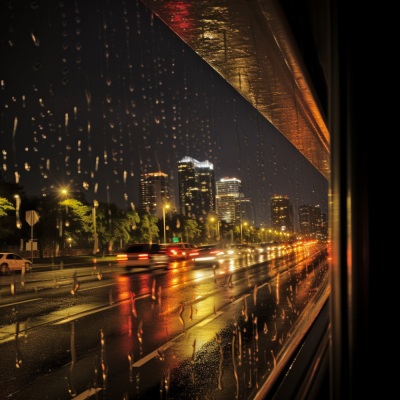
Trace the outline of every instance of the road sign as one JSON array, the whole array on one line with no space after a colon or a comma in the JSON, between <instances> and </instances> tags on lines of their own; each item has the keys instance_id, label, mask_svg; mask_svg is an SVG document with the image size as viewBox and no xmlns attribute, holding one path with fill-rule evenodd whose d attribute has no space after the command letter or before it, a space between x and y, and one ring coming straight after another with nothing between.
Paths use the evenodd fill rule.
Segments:
<instances>
[{"instance_id":1,"label":"road sign","mask_svg":"<svg viewBox=\"0 0 400 400\"><path fill-rule=\"evenodd\" d=\"M25 218L27 223L31 226L32 226L38 222L39 218L39 216L36 211L32 210L28 211L26 211Z\"/></svg>"}]
</instances>

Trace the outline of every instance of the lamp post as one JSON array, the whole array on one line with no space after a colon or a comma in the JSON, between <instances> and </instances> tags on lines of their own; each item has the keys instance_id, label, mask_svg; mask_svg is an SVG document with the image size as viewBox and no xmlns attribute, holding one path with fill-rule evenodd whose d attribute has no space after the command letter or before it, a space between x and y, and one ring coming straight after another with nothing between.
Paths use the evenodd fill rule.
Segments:
<instances>
[{"instance_id":1,"label":"lamp post","mask_svg":"<svg viewBox=\"0 0 400 400\"><path fill-rule=\"evenodd\" d=\"M240 223L240 242L242 245L243 241L243 221L242 206L242 202L240 199L239 206Z\"/></svg>"},{"instance_id":2,"label":"lamp post","mask_svg":"<svg viewBox=\"0 0 400 400\"><path fill-rule=\"evenodd\" d=\"M215 238L217 241L220 240L219 230L220 224L220 223L219 219L215 217L211 217L210 220L210 221L213 225L214 221L216 223L215 228ZM214 228L213 229L214 231Z\"/></svg>"},{"instance_id":3,"label":"lamp post","mask_svg":"<svg viewBox=\"0 0 400 400\"><path fill-rule=\"evenodd\" d=\"M15 206L16 214L16 227L21 230L22 226L20 218L20 209L21 199L19 195L18 194L14 195L14 196L16 203L16 208Z\"/></svg>"},{"instance_id":4,"label":"lamp post","mask_svg":"<svg viewBox=\"0 0 400 400\"><path fill-rule=\"evenodd\" d=\"M169 204L165 204L162 209L163 211L163 235L164 243L166 243L166 209L169 209Z\"/></svg>"},{"instance_id":5,"label":"lamp post","mask_svg":"<svg viewBox=\"0 0 400 400\"><path fill-rule=\"evenodd\" d=\"M59 204L58 227L59 229L59 240L56 249L56 254L58 257L60 249L62 250L64 246L63 245L63 225L62 210L61 201ZM61 189L60 192L60 194L62 197L67 195L68 193L69 192L65 189Z\"/></svg>"},{"instance_id":6,"label":"lamp post","mask_svg":"<svg viewBox=\"0 0 400 400\"><path fill-rule=\"evenodd\" d=\"M97 233L96 214L96 208L97 208L99 204L97 200L94 200L92 211L93 223L94 231L93 236L94 234L94 243L93 254L96 255L98 250L98 238Z\"/></svg>"},{"instance_id":7,"label":"lamp post","mask_svg":"<svg viewBox=\"0 0 400 400\"><path fill-rule=\"evenodd\" d=\"M241 243L243 243L243 226L246 226L247 224L247 222L242 223L241 221L240 229L241 239Z\"/></svg>"},{"instance_id":8,"label":"lamp post","mask_svg":"<svg viewBox=\"0 0 400 400\"><path fill-rule=\"evenodd\" d=\"M209 220L209 224L207 224L208 234L209 238L215 238L213 237L217 235L214 235L214 229L213 225L215 221L215 218L213 217L212 216Z\"/></svg>"}]
</instances>

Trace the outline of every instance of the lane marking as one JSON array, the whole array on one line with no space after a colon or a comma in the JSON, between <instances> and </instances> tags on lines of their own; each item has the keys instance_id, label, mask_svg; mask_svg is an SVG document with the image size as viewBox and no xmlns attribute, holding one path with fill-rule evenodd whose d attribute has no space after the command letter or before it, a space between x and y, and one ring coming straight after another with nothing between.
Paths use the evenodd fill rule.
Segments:
<instances>
[{"instance_id":1,"label":"lane marking","mask_svg":"<svg viewBox=\"0 0 400 400\"><path fill-rule=\"evenodd\" d=\"M4 304L5 305L0 305L0 308L2 308L16 305L26 303L42 300L44 298L34 298L36 299L31 299L17 302Z\"/></svg>"},{"instance_id":2,"label":"lane marking","mask_svg":"<svg viewBox=\"0 0 400 400\"><path fill-rule=\"evenodd\" d=\"M204 320L200 322L196 325L193 327L198 327L196 326L202 327L216 318L223 314L223 312L221 311L217 311L216 314L215 314Z\"/></svg>"},{"instance_id":3,"label":"lane marking","mask_svg":"<svg viewBox=\"0 0 400 400\"><path fill-rule=\"evenodd\" d=\"M75 400L83 400L88 399L88 398L102 390L101 388L91 388L81 393L73 398Z\"/></svg>"},{"instance_id":4,"label":"lane marking","mask_svg":"<svg viewBox=\"0 0 400 400\"><path fill-rule=\"evenodd\" d=\"M151 360L151 359L155 357L161 352L164 350L168 349L170 347L174 344L171 340L170 342L168 342L156 350L150 353L143 358L139 360L135 363L134 362L133 367L139 367Z\"/></svg>"},{"instance_id":5,"label":"lane marking","mask_svg":"<svg viewBox=\"0 0 400 400\"><path fill-rule=\"evenodd\" d=\"M87 311L80 312L76 312L75 314L70 317L62 318L64 319L51 323L54 325L59 325L72 321L79 319L79 318L83 317L110 309L115 308L113 307L121 306L122 303L129 302L131 301L130 296L129 298L123 299L120 300L115 303L110 305L106 305L99 307L92 308ZM135 300L138 300L152 296L149 294L145 294L135 297ZM65 310L60 311L65 313Z\"/></svg>"},{"instance_id":6,"label":"lane marking","mask_svg":"<svg viewBox=\"0 0 400 400\"><path fill-rule=\"evenodd\" d=\"M235 300L230 304L234 304L234 305L238 303L243 301L246 298L252 295L253 294L245 294L241 296L237 299Z\"/></svg>"},{"instance_id":7,"label":"lane marking","mask_svg":"<svg viewBox=\"0 0 400 400\"><path fill-rule=\"evenodd\" d=\"M98 285L94 287L88 288L82 288L80 287L78 291L79 292L93 290L95 290L99 288L103 288L104 287L117 285L117 283L110 283L108 284ZM84 283L86 283L85 281Z\"/></svg>"},{"instance_id":8,"label":"lane marking","mask_svg":"<svg viewBox=\"0 0 400 400\"><path fill-rule=\"evenodd\" d=\"M0 336L0 344L2 344L10 341L15 340L15 334L11 333L5 338L1 338Z\"/></svg>"},{"instance_id":9,"label":"lane marking","mask_svg":"<svg viewBox=\"0 0 400 400\"><path fill-rule=\"evenodd\" d=\"M106 305L101 307L93 308L92 308L87 311L79 312L74 314L70 317L66 317L61 320L53 322L52 325L59 325L74 321L83 317L100 312L119 306L121 306L121 302L118 302L111 305ZM62 310L63 313L65 313L65 310Z\"/></svg>"},{"instance_id":10,"label":"lane marking","mask_svg":"<svg viewBox=\"0 0 400 400\"><path fill-rule=\"evenodd\" d=\"M185 333L181 333L173 339L152 352L147 355L133 364L133 367L140 367L155 357L160 354L160 352L167 350L170 347L174 345L177 340L181 337L185 335ZM224 313L222 311L218 311L217 313L202 321L195 325L190 328L191 329L198 327L202 327L213 320L219 316Z\"/></svg>"}]
</instances>

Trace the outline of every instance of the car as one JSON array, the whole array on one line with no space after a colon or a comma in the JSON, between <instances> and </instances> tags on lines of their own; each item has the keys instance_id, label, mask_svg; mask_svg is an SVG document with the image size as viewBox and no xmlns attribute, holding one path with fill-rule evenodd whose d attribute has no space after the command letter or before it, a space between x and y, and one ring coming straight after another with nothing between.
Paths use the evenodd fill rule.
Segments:
<instances>
[{"instance_id":1,"label":"car","mask_svg":"<svg viewBox=\"0 0 400 400\"><path fill-rule=\"evenodd\" d=\"M253 255L255 252L255 247L247 244L229 244L227 248L227 253L232 254L240 256L244 256Z\"/></svg>"},{"instance_id":2,"label":"car","mask_svg":"<svg viewBox=\"0 0 400 400\"><path fill-rule=\"evenodd\" d=\"M116 258L117 266L127 269L138 267L156 268L161 267L167 269L170 260L166 250L161 248L160 244L152 243L137 243L126 246L122 252L116 254Z\"/></svg>"},{"instance_id":3,"label":"car","mask_svg":"<svg viewBox=\"0 0 400 400\"><path fill-rule=\"evenodd\" d=\"M8 274L12 271L27 271L32 269L32 263L30 260L26 259L15 253L4 252L0 254L0 273L4 274Z\"/></svg>"},{"instance_id":4,"label":"car","mask_svg":"<svg viewBox=\"0 0 400 400\"><path fill-rule=\"evenodd\" d=\"M190 255L192 251L196 248L196 246L189 243L180 242L178 243L165 243L161 244L161 249L165 250L167 253L170 259L174 261L179 260L186 260L190 258Z\"/></svg>"},{"instance_id":5,"label":"car","mask_svg":"<svg viewBox=\"0 0 400 400\"><path fill-rule=\"evenodd\" d=\"M192 260L196 263L201 264L212 264L221 260L225 255L225 251L217 245L214 244L210 245L205 245L199 246L191 252L189 256L191 260Z\"/></svg>"}]
</instances>

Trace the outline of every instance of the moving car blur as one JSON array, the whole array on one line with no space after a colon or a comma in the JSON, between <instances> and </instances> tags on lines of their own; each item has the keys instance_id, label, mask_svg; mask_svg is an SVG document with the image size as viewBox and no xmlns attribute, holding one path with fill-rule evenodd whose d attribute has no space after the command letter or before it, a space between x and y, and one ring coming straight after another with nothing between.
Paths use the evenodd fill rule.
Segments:
<instances>
[{"instance_id":1,"label":"moving car blur","mask_svg":"<svg viewBox=\"0 0 400 400\"><path fill-rule=\"evenodd\" d=\"M181 260L185 260L190 259L191 253L192 251L196 249L195 245L188 243L181 242L177 243L162 243L160 247L167 252L167 254L171 261Z\"/></svg>"},{"instance_id":2,"label":"moving car blur","mask_svg":"<svg viewBox=\"0 0 400 400\"><path fill-rule=\"evenodd\" d=\"M190 258L196 263L212 263L217 262L222 259L226 254L223 248L215 244L209 245L203 245L199 246L191 252Z\"/></svg>"},{"instance_id":3,"label":"moving car blur","mask_svg":"<svg viewBox=\"0 0 400 400\"><path fill-rule=\"evenodd\" d=\"M229 244L226 249L226 253L233 255L252 255L256 252L256 248L254 246L247 244Z\"/></svg>"},{"instance_id":4,"label":"moving car blur","mask_svg":"<svg viewBox=\"0 0 400 400\"><path fill-rule=\"evenodd\" d=\"M136 243L128 246L120 253L116 254L117 266L122 267L128 269L136 267L146 267L151 268L162 267L167 268L169 261L169 257L166 250L162 249L161 245L153 243Z\"/></svg>"}]
</instances>

